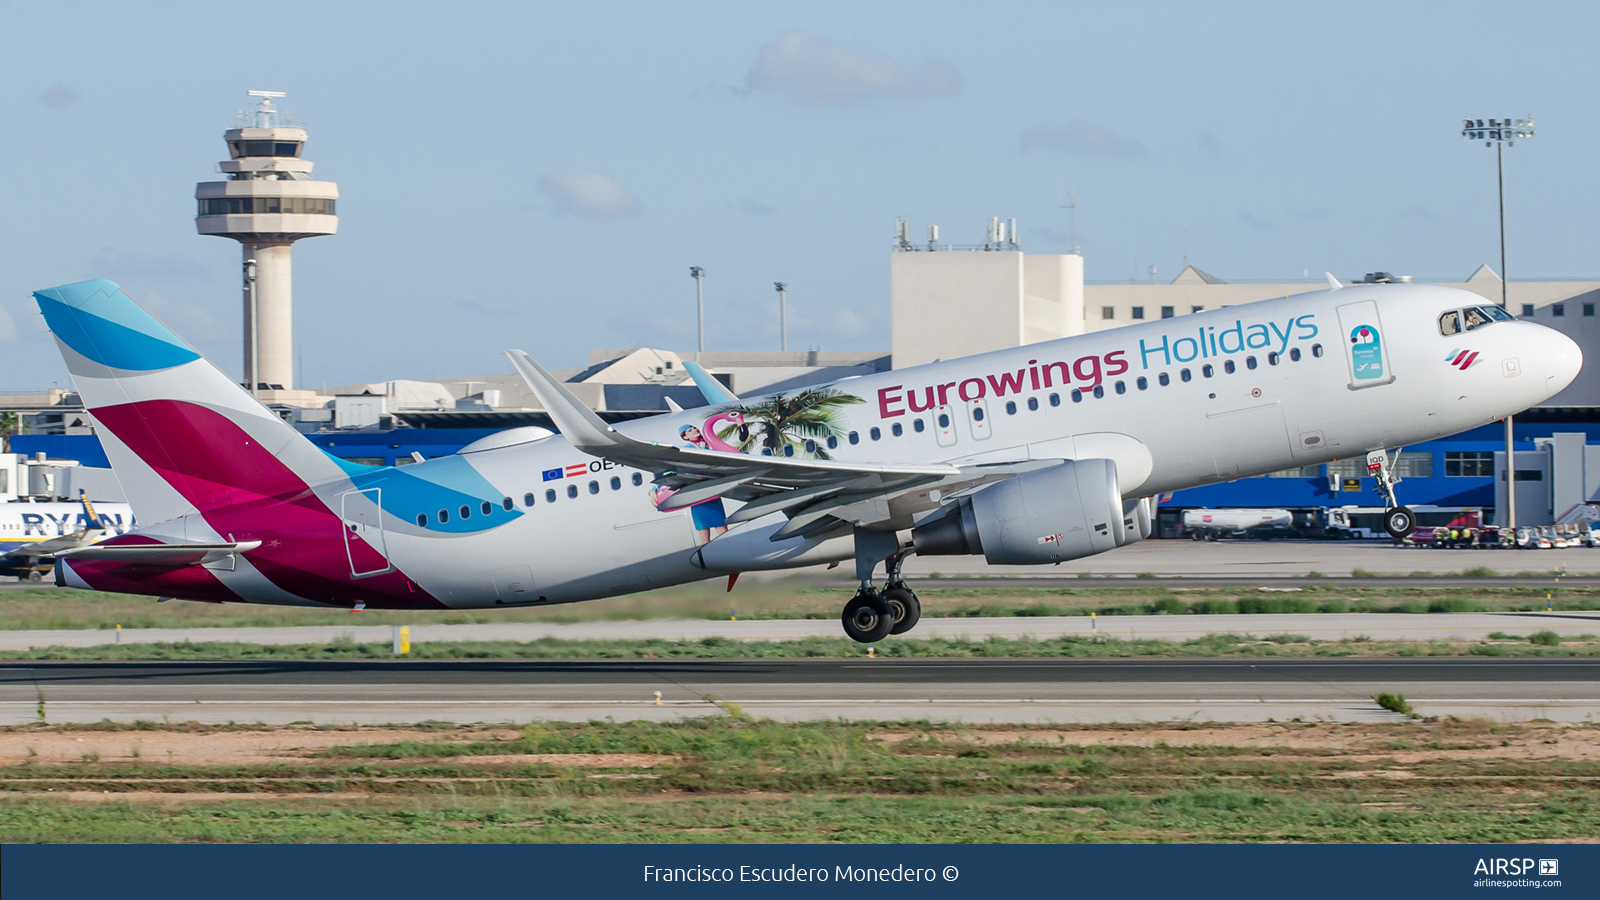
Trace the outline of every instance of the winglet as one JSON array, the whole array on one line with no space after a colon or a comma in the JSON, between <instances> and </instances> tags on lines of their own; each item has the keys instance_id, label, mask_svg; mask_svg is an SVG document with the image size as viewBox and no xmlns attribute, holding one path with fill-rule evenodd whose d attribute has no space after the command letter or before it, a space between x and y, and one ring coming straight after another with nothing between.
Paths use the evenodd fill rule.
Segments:
<instances>
[{"instance_id":1,"label":"winglet","mask_svg":"<svg viewBox=\"0 0 1600 900\"><path fill-rule=\"evenodd\" d=\"M575 448L600 457L606 451L634 443L625 437L616 433L591 410L568 391L546 370L524 352L519 350L508 350L507 355L543 406L559 430Z\"/></svg>"},{"instance_id":2,"label":"winglet","mask_svg":"<svg viewBox=\"0 0 1600 900\"><path fill-rule=\"evenodd\" d=\"M736 402L740 399L730 391L708 373L695 361L685 361L682 364L710 405Z\"/></svg>"},{"instance_id":3,"label":"winglet","mask_svg":"<svg viewBox=\"0 0 1600 900\"><path fill-rule=\"evenodd\" d=\"M663 398L665 403L671 412L675 414L683 411L683 408L669 396L664 396Z\"/></svg>"},{"instance_id":4,"label":"winglet","mask_svg":"<svg viewBox=\"0 0 1600 900\"><path fill-rule=\"evenodd\" d=\"M1329 285L1329 290L1337 290L1342 288L1343 286L1331 272L1324 272Z\"/></svg>"}]
</instances>

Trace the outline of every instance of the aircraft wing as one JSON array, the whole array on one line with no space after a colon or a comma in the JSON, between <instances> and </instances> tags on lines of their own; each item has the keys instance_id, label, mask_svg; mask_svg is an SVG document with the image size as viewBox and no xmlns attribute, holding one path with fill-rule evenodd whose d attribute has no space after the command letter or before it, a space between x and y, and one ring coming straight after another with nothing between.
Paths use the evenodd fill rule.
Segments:
<instances>
[{"instance_id":1,"label":"aircraft wing","mask_svg":"<svg viewBox=\"0 0 1600 900\"><path fill-rule=\"evenodd\" d=\"M656 482L678 491L659 507L668 511L723 496L747 503L729 517L730 525L781 510L791 521L774 535L774 540L820 533L848 524L882 529L908 527L915 514L936 508L951 495L1013 475L1058 464L1051 459L965 467L946 464L886 465L743 454L636 440L611 428L527 354L514 350L507 354L567 440L578 450L622 465L654 472Z\"/></svg>"}]
</instances>

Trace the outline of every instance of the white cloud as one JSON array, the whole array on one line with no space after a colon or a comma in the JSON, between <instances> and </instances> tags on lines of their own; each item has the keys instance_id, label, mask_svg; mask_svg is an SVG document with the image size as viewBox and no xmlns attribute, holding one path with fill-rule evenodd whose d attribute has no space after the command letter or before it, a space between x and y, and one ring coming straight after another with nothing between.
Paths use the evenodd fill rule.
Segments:
<instances>
[{"instance_id":1,"label":"white cloud","mask_svg":"<svg viewBox=\"0 0 1600 900\"><path fill-rule=\"evenodd\" d=\"M1059 126L1043 126L1031 129L1023 133L1021 139L1021 149L1025 152L1037 147L1072 154L1095 154L1128 157L1142 155L1145 150L1137 141L1122 138L1103 126L1092 123L1078 121Z\"/></svg>"},{"instance_id":2,"label":"white cloud","mask_svg":"<svg viewBox=\"0 0 1600 900\"><path fill-rule=\"evenodd\" d=\"M19 342L21 338L20 332L9 310L0 305L0 344L10 344Z\"/></svg>"},{"instance_id":3,"label":"white cloud","mask_svg":"<svg viewBox=\"0 0 1600 900\"><path fill-rule=\"evenodd\" d=\"M71 87L63 83L57 82L46 89L38 99L51 109L63 109L76 103L81 99L78 93Z\"/></svg>"},{"instance_id":4,"label":"white cloud","mask_svg":"<svg viewBox=\"0 0 1600 900\"><path fill-rule=\"evenodd\" d=\"M947 96L958 92L963 84L960 74L952 63L941 59L928 59L914 71L906 71L887 57L870 58L842 46L819 39L805 31L791 31L762 46L754 63L745 75L744 86L747 92L771 90L803 102L826 105L846 105L877 96L904 98Z\"/></svg>"},{"instance_id":5,"label":"white cloud","mask_svg":"<svg viewBox=\"0 0 1600 900\"><path fill-rule=\"evenodd\" d=\"M591 173L557 173L539 177L538 189L552 205L555 214L568 214L591 219L608 219L639 215L644 211L637 197L623 188L610 176Z\"/></svg>"}]
</instances>

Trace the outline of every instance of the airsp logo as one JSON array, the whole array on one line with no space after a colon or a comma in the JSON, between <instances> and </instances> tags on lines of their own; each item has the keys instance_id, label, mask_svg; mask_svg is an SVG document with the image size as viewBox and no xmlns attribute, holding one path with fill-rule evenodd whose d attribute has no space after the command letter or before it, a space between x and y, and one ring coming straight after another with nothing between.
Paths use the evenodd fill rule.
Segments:
<instances>
[{"instance_id":1,"label":"airsp logo","mask_svg":"<svg viewBox=\"0 0 1600 900\"><path fill-rule=\"evenodd\" d=\"M1474 870L1474 875L1510 875L1517 876L1533 873L1536 860L1529 858L1480 858ZM1537 861L1539 875L1543 876L1547 875L1551 876L1559 874L1559 864L1557 859L1541 859Z\"/></svg>"}]
</instances>

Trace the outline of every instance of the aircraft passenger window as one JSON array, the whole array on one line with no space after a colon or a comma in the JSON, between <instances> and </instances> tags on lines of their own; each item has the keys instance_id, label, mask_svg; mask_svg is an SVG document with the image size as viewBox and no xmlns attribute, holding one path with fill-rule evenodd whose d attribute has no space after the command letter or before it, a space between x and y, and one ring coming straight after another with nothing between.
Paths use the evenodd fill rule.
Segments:
<instances>
[{"instance_id":1,"label":"aircraft passenger window","mask_svg":"<svg viewBox=\"0 0 1600 900\"><path fill-rule=\"evenodd\" d=\"M1030 397L1028 400L1028 407L1030 411L1037 411L1039 407L1038 397Z\"/></svg>"},{"instance_id":2,"label":"aircraft passenger window","mask_svg":"<svg viewBox=\"0 0 1600 900\"><path fill-rule=\"evenodd\" d=\"M920 433L924 431L925 427L923 420L919 419L913 420L913 427L916 432Z\"/></svg>"},{"instance_id":3,"label":"aircraft passenger window","mask_svg":"<svg viewBox=\"0 0 1600 900\"><path fill-rule=\"evenodd\" d=\"M641 486L643 482L642 474L637 472L633 473L631 481L634 486Z\"/></svg>"},{"instance_id":4,"label":"aircraft passenger window","mask_svg":"<svg viewBox=\"0 0 1600 900\"><path fill-rule=\"evenodd\" d=\"M1214 376L1214 366L1207 364L1202 367L1202 375L1206 378L1210 378Z\"/></svg>"},{"instance_id":5,"label":"aircraft passenger window","mask_svg":"<svg viewBox=\"0 0 1600 900\"><path fill-rule=\"evenodd\" d=\"M941 413L938 418L938 424L940 428L948 428L950 425L950 420L948 415L944 413Z\"/></svg>"},{"instance_id":6,"label":"aircraft passenger window","mask_svg":"<svg viewBox=\"0 0 1600 900\"><path fill-rule=\"evenodd\" d=\"M419 527L426 528L428 523L428 516L425 514L417 514L416 520Z\"/></svg>"},{"instance_id":7,"label":"aircraft passenger window","mask_svg":"<svg viewBox=\"0 0 1600 900\"><path fill-rule=\"evenodd\" d=\"M1014 401L1007 401L1005 408L1007 415L1015 415L1017 411L1017 407Z\"/></svg>"},{"instance_id":8,"label":"aircraft passenger window","mask_svg":"<svg viewBox=\"0 0 1600 900\"><path fill-rule=\"evenodd\" d=\"M898 437L903 435L903 425L900 423L896 423L891 426L891 431L894 436Z\"/></svg>"},{"instance_id":9,"label":"aircraft passenger window","mask_svg":"<svg viewBox=\"0 0 1600 900\"><path fill-rule=\"evenodd\" d=\"M982 421L985 417L985 412L984 408L980 406L981 407L974 407L971 412L972 417L974 421Z\"/></svg>"},{"instance_id":10,"label":"aircraft passenger window","mask_svg":"<svg viewBox=\"0 0 1600 900\"><path fill-rule=\"evenodd\" d=\"M1126 387L1125 382L1118 380L1114 386L1117 394L1126 394Z\"/></svg>"},{"instance_id":11,"label":"aircraft passenger window","mask_svg":"<svg viewBox=\"0 0 1600 900\"><path fill-rule=\"evenodd\" d=\"M575 499L578 495L578 489L576 485L569 485L566 492L569 499Z\"/></svg>"},{"instance_id":12,"label":"aircraft passenger window","mask_svg":"<svg viewBox=\"0 0 1600 900\"><path fill-rule=\"evenodd\" d=\"M1170 383L1170 378L1168 373L1163 372L1158 375L1158 381L1161 386L1168 386Z\"/></svg>"},{"instance_id":13,"label":"aircraft passenger window","mask_svg":"<svg viewBox=\"0 0 1600 900\"><path fill-rule=\"evenodd\" d=\"M449 514L448 510L442 509L438 511L437 516L439 523L443 524L449 522Z\"/></svg>"},{"instance_id":14,"label":"aircraft passenger window","mask_svg":"<svg viewBox=\"0 0 1600 900\"><path fill-rule=\"evenodd\" d=\"M786 457L794 457L794 445L790 444L785 444L783 448L783 455Z\"/></svg>"},{"instance_id":15,"label":"aircraft passenger window","mask_svg":"<svg viewBox=\"0 0 1600 900\"><path fill-rule=\"evenodd\" d=\"M1257 368L1257 359L1253 356L1248 356L1246 359L1246 368L1253 370Z\"/></svg>"},{"instance_id":16,"label":"aircraft passenger window","mask_svg":"<svg viewBox=\"0 0 1600 900\"><path fill-rule=\"evenodd\" d=\"M1269 365L1276 366L1279 362L1279 354L1275 351L1268 353L1267 358Z\"/></svg>"},{"instance_id":17,"label":"aircraft passenger window","mask_svg":"<svg viewBox=\"0 0 1600 900\"><path fill-rule=\"evenodd\" d=\"M1231 374L1235 373L1236 367L1233 361L1231 359L1224 362L1224 373Z\"/></svg>"},{"instance_id":18,"label":"aircraft passenger window","mask_svg":"<svg viewBox=\"0 0 1600 900\"><path fill-rule=\"evenodd\" d=\"M531 507L535 505L535 496L533 492L529 492L524 495L523 501L525 507Z\"/></svg>"},{"instance_id":19,"label":"aircraft passenger window","mask_svg":"<svg viewBox=\"0 0 1600 900\"><path fill-rule=\"evenodd\" d=\"M1192 380L1192 376L1191 371L1185 367L1184 369L1180 370L1180 379L1186 383Z\"/></svg>"},{"instance_id":20,"label":"aircraft passenger window","mask_svg":"<svg viewBox=\"0 0 1600 900\"><path fill-rule=\"evenodd\" d=\"M1053 407L1060 407L1060 394L1052 393L1049 398L1050 405Z\"/></svg>"},{"instance_id":21,"label":"aircraft passenger window","mask_svg":"<svg viewBox=\"0 0 1600 900\"><path fill-rule=\"evenodd\" d=\"M881 439L881 430L875 426L869 430L869 435L872 441L876 441Z\"/></svg>"},{"instance_id":22,"label":"aircraft passenger window","mask_svg":"<svg viewBox=\"0 0 1600 900\"><path fill-rule=\"evenodd\" d=\"M835 449L838 445L838 440L836 436L831 436L827 438L827 445L829 449Z\"/></svg>"},{"instance_id":23,"label":"aircraft passenger window","mask_svg":"<svg viewBox=\"0 0 1600 900\"><path fill-rule=\"evenodd\" d=\"M483 515L492 515L493 504L488 501L482 501L480 508Z\"/></svg>"},{"instance_id":24,"label":"aircraft passenger window","mask_svg":"<svg viewBox=\"0 0 1600 900\"><path fill-rule=\"evenodd\" d=\"M1096 399L1100 399L1104 397L1105 393L1103 385L1096 385L1093 389L1093 394Z\"/></svg>"},{"instance_id":25,"label":"aircraft passenger window","mask_svg":"<svg viewBox=\"0 0 1600 900\"><path fill-rule=\"evenodd\" d=\"M510 511L514 510L515 504L514 500L508 496L503 498L502 503L503 509Z\"/></svg>"},{"instance_id":26,"label":"aircraft passenger window","mask_svg":"<svg viewBox=\"0 0 1600 900\"><path fill-rule=\"evenodd\" d=\"M613 476L610 480L610 486L613 491L621 490L622 484L620 477Z\"/></svg>"},{"instance_id":27,"label":"aircraft passenger window","mask_svg":"<svg viewBox=\"0 0 1600 900\"><path fill-rule=\"evenodd\" d=\"M1136 385L1138 389L1142 391L1148 389L1148 380L1142 376L1136 379Z\"/></svg>"},{"instance_id":28,"label":"aircraft passenger window","mask_svg":"<svg viewBox=\"0 0 1600 900\"><path fill-rule=\"evenodd\" d=\"M1323 349L1321 344L1314 344L1312 347L1312 352L1313 356L1319 358L1323 356Z\"/></svg>"},{"instance_id":29,"label":"aircraft passenger window","mask_svg":"<svg viewBox=\"0 0 1600 900\"><path fill-rule=\"evenodd\" d=\"M804 447L807 453L813 454L816 452L817 446L815 440L809 438L804 441Z\"/></svg>"},{"instance_id":30,"label":"aircraft passenger window","mask_svg":"<svg viewBox=\"0 0 1600 900\"><path fill-rule=\"evenodd\" d=\"M1441 315L1439 319L1439 331L1442 336L1450 336L1459 333L1461 330L1460 315L1458 311L1450 311Z\"/></svg>"},{"instance_id":31,"label":"aircraft passenger window","mask_svg":"<svg viewBox=\"0 0 1600 900\"><path fill-rule=\"evenodd\" d=\"M1289 355L1290 360L1296 362L1300 361L1301 357L1301 353L1299 347L1290 348Z\"/></svg>"},{"instance_id":32,"label":"aircraft passenger window","mask_svg":"<svg viewBox=\"0 0 1600 900\"><path fill-rule=\"evenodd\" d=\"M467 505L462 505L458 511L460 518L465 520L471 517L471 508Z\"/></svg>"},{"instance_id":33,"label":"aircraft passenger window","mask_svg":"<svg viewBox=\"0 0 1600 900\"><path fill-rule=\"evenodd\" d=\"M548 489L546 492L546 501L553 504L557 499L557 492L553 489Z\"/></svg>"},{"instance_id":34,"label":"aircraft passenger window","mask_svg":"<svg viewBox=\"0 0 1600 900\"><path fill-rule=\"evenodd\" d=\"M588 490L591 495L597 494L601 491L597 481L591 480L588 484Z\"/></svg>"},{"instance_id":35,"label":"aircraft passenger window","mask_svg":"<svg viewBox=\"0 0 1600 900\"><path fill-rule=\"evenodd\" d=\"M850 444L854 445L859 443L859 435L856 431L849 432L848 439Z\"/></svg>"},{"instance_id":36,"label":"aircraft passenger window","mask_svg":"<svg viewBox=\"0 0 1600 900\"><path fill-rule=\"evenodd\" d=\"M1073 402L1078 403L1082 401L1082 392L1078 389L1073 389L1070 395Z\"/></svg>"}]
</instances>

